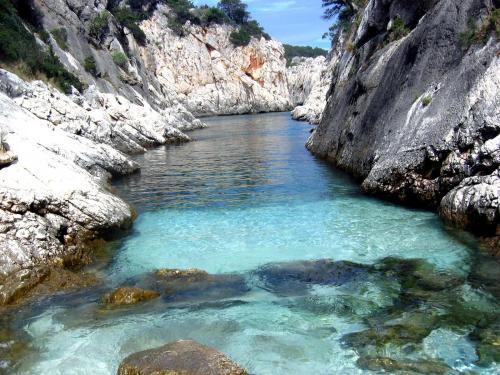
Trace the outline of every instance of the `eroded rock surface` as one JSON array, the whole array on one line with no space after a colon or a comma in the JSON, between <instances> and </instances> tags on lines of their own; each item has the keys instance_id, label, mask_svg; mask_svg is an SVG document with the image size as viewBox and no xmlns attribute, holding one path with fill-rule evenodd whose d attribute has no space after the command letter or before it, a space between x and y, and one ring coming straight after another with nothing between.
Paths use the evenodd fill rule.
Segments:
<instances>
[{"instance_id":1,"label":"eroded rock surface","mask_svg":"<svg viewBox=\"0 0 500 375\"><path fill-rule=\"evenodd\" d=\"M133 354L123 360L117 372L118 375L228 375L246 375L247 373L244 369L229 359L226 355L208 347L191 340L180 340L158 348L144 351Z\"/></svg>"},{"instance_id":2,"label":"eroded rock surface","mask_svg":"<svg viewBox=\"0 0 500 375\"><path fill-rule=\"evenodd\" d=\"M9 146L18 156L18 162L0 170L0 275L4 276L11 272L43 263L56 263L69 256L80 257L82 243L91 239L99 232L128 225L132 218L132 212L127 204L109 192L106 187L107 175L130 173L138 169L137 165L120 152L105 144L97 144L85 138L67 133L48 122L40 119L18 105L6 95L0 93L0 127L8 131Z\"/></svg>"}]
</instances>

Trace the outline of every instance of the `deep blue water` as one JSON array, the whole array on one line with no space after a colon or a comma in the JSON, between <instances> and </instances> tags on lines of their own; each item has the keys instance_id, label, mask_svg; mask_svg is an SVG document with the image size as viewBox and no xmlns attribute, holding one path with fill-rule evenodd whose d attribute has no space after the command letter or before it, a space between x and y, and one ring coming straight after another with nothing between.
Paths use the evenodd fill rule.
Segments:
<instances>
[{"instance_id":1,"label":"deep blue water","mask_svg":"<svg viewBox=\"0 0 500 375\"><path fill-rule=\"evenodd\" d=\"M130 234L117 243L118 248L111 262L100 271L108 287L125 284L159 268L199 268L214 274L242 274L250 288L241 295L209 302L193 300L180 305L157 300L127 311L102 313L97 296L91 293L76 305L54 304L27 322L24 328L38 352L18 369L17 373L56 374L114 374L121 359L132 352L158 346L178 338L192 338L222 350L255 374L359 374L368 372L357 367L360 350L343 344L343 335L367 328L367 318L377 311L393 305L402 288L397 282L370 277L340 285L313 285L304 296L281 295L259 284L254 271L268 263L320 259L345 260L371 265L388 256L424 259L437 270L463 277L468 274L476 241L468 235L446 228L435 213L401 207L362 195L357 184L344 174L312 156L304 147L311 126L291 120L288 113L208 118L209 128L191 133L194 143L158 148L135 158L143 166L142 173L115 182L117 192L137 209L139 216ZM457 370L474 369L482 373L494 373L498 368L476 368L473 364L477 359L473 344L466 336L474 327L439 326L410 353L407 348L386 347L383 354L403 358L439 360ZM465 284L453 291L485 311L496 308L490 297ZM349 312L337 309L340 300L349 305ZM450 343L445 349L442 341Z\"/></svg>"}]
</instances>

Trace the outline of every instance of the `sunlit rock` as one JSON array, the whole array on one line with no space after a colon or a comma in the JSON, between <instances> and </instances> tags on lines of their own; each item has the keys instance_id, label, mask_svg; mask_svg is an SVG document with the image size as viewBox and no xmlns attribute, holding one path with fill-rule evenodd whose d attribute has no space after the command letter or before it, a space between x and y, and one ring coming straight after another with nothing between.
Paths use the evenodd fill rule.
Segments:
<instances>
[{"instance_id":1,"label":"sunlit rock","mask_svg":"<svg viewBox=\"0 0 500 375\"><path fill-rule=\"evenodd\" d=\"M247 373L244 369L229 359L227 356L220 352L191 340L179 340L159 348L147 350L130 355L122 361L116 375L207 375L246 375Z\"/></svg>"},{"instance_id":2,"label":"sunlit rock","mask_svg":"<svg viewBox=\"0 0 500 375\"><path fill-rule=\"evenodd\" d=\"M145 290L140 288L134 287L122 287L115 290L104 296L103 300L105 304L110 306L115 305L131 305L157 298L161 295L155 291Z\"/></svg>"}]
</instances>

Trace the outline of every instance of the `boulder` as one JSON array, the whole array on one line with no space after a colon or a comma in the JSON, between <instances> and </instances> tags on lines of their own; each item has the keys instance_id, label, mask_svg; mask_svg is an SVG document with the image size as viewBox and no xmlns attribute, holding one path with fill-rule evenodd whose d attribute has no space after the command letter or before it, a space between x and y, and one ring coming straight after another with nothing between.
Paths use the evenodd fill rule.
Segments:
<instances>
[{"instance_id":1,"label":"boulder","mask_svg":"<svg viewBox=\"0 0 500 375\"><path fill-rule=\"evenodd\" d=\"M15 162L18 158L16 154L11 151L7 151L5 152L0 152L0 168L3 168L8 166Z\"/></svg>"},{"instance_id":2,"label":"boulder","mask_svg":"<svg viewBox=\"0 0 500 375\"><path fill-rule=\"evenodd\" d=\"M453 373L453 369L441 362L428 360L397 360L386 357L375 357L369 358L361 357L357 362L357 364L360 368L372 371L397 372L408 372L429 375L427 374L440 375L450 374Z\"/></svg>"},{"instance_id":3,"label":"boulder","mask_svg":"<svg viewBox=\"0 0 500 375\"><path fill-rule=\"evenodd\" d=\"M103 300L105 304L110 305L129 305L136 304L140 302L146 301L160 297L160 293L135 287L121 287L104 296Z\"/></svg>"},{"instance_id":4,"label":"boulder","mask_svg":"<svg viewBox=\"0 0 500 375\"><path fill-rule=\"evenodd\" d=\"M118 370L117 375L245 375L248 373L244 369L233 362L225 355L209 347L200 344L191 340L180 340L158 348L144 351L133 354L124 359L120 365Z\"/></svg>"},{"instance_id":5,"label":"boulder","mask_svg":"<svg viewBox=\"0 0 500 375\"><path fill-rule=\"evenodd\" d=\"M346 261L334 261L330 259L323 259L319 260L313 260L297 261L278 263L272 263L261 267L256 271L256 275L264 282L264 288L282 295L293 295L306 293L309 287L315 284L332 285L341 285L354 280L358 281L362 281L370 270L369 266Z\"/></svg>"}]
</instances>

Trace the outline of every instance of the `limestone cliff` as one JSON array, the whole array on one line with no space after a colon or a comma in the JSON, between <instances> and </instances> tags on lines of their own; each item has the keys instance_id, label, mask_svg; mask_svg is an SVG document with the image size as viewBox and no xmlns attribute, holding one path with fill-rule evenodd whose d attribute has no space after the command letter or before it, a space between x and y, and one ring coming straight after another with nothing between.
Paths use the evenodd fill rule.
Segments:
<instances>
[{"instance_id":1,"label":"limestone cliff","mask_svg":"<svg viewBox=\"0 0 500 375\"><path fill-rule=\"evenodd\" d=\"M500 235L500 211L499 207L500 185L499 169L500 163L500 46L495 32L498 28L498 11L490 0L431 0L420 2L404 0L370 0L355 23L360 25L344 35L345 39L341 44L341 54L333 67L331 88L327 97L327 105L320 124L306 145L311 151L360 178L365 191L412 204L439 208L442 215L451 222L487 235Z\"/></svg>"},{"instance_id":2,"label":"limestone cliff","mask_svg":"<svg viewBox=\"0 0 500 375\"><path fill-rule=\"evenodd\" d=\"M35 0L44 15L43 22L46 30L56 30L63 27L67 36L66 48L62 49L53 37L50 41L56 53L69 69L89 85L93 85L101 92L119 94L132 102L147 102L156 110L180 104L197 116L220 114L235 114L290 110L286 74L286 65L283 46L277 41L253 38L247 47L235 47L229 39L234 26L213 24L203 27L186 23L184 35L180 36L169 27L169 15L173 12L160 2L145 20L139 25L146 38L145 43L138 43L131 32L120 24L108 10L108 0L98 0L90 3L65 0ZM89 32L93 21L102 14L108 15L101 35L97 38ZM85 59L94 58L97 74L85 71ZM127 60L117 64L113 57L118 53L127 56Z\"/></svg>"}]
</instances>

